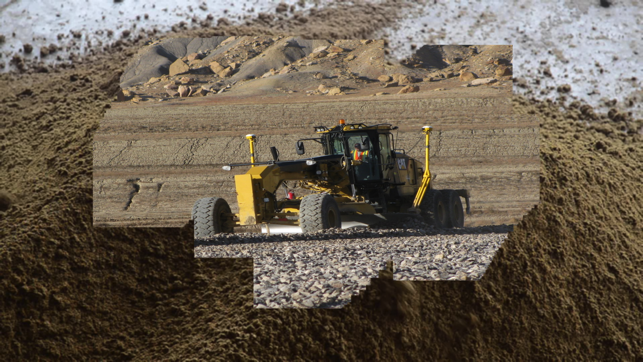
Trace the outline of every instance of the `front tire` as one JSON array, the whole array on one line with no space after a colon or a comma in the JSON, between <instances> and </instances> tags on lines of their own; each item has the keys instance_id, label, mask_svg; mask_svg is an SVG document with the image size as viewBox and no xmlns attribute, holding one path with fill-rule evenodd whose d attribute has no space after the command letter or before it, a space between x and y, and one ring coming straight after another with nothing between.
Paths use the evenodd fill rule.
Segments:
<instances>
[{"instance_id":1,"label":"front tire","mask_svg":"<svg viewBox=\"0 0 643 362\"><path fill-rule=\"evenodd\" d=\"M334 228L341 228L341 218L338 206L333 197L327 194L313 194L311 195L307 195L301 200L299 215L299 222L303 232L314 232Z\"/></svg>"},{"instance_id":2,"label":"front tire","mask_svg":"<svg viewBox=\"0 0 643 362\"><path fill-rule=\"evenodd\" d=\"M231 210L228 203L222 198L212 197L214 198L203 198L197 201L194 206L192 212L192 216L194 223L194 239L205 239L213 237L217 234L222 233L231 233L233 229L230 218Z\"/></svg>"}]
</instances>

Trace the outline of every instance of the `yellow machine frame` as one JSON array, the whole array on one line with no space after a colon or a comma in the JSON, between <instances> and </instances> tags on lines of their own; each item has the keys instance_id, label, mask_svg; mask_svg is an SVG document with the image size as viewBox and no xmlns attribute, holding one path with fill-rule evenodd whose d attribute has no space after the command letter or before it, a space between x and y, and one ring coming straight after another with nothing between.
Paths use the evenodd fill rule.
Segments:
<instances>
[{"instance_id":1,"label":"yellow machine frame","mask_svg":"<svg viewBox=\"0 0 643 362\"><path fill-rule=\"evenodd\" d=\"M306 166L301 165L302 160L276 162L256 162L255 153L255 144L257 137L253 134L248 134L245 138L249 140L250 156L250 164L224 166L225 171L234 166L250 165L250 169L244 174L234 176L239 210L238 214L230 213L226 202L227 211L218 211L225 221L221 221L229 230L233 226L245 226L261 224L276 224L299 225L298 216L300 212L300 204L304 197L277 200L275 195L280 186L286 181L297 181L300 186L319 194L326 193L333 196L340 213L367 214L374 214L379 211L363 196L356 194L346 162L350 163L350 167L355 166L362 162L343 156L341 161L318 158L306 160ZM412 191L416 185L420 163L406 155L398 152L396 157L405 159L407 166L387 166L387 175L395 175L395 181L385 181L393 185L405 188L404 197L412 196ZM431 186L432 177L429 166L430 156L430 136L433 128L425 125L422 130L425 136L425 164L421 182L414 197L411 210L418 212L420 206ZM339 127L344 131L352 132L356 131L389 130L397 128L390 125L380 125L368 126L364 124L354 124L346 125L344 120L340 120ZM469 211L469 195L467 190L454 190L467 199L467 214ZM329 129L321 126L315 128L318 134L328 133L339 128ZM399 204L394 210L406 210L407 206L402 208ZM322 161L318 165L314 159ZM401 178L407 177L406 181Z\"/></svg>"}]
</instances>

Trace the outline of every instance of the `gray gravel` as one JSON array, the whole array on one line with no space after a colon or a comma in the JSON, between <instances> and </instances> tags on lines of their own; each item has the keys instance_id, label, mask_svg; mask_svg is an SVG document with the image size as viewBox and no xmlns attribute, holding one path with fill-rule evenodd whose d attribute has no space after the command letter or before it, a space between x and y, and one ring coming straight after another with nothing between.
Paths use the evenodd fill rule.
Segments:
<instances>
[{"instance_id":1,"label":"gray gravel","mask_svg":"<svg viewBox=\"0 0 643 362\"><path fill-rule=\"evenodd\" d=\"M436 230L418 220L410 219L404 223L404 229L395 229L388 225L380 225L376 228L336 230L306 234L273 235L269 236L258 234L224 234L210 240L195 241L195 258L254 258L254 303L256 308L341 308L350 302L351 296L357 294L368 286L371 278L377 278L379 271L385 269L387 260L392 260L395 266L394 280L428 281L433 280L477 280L483 275L495 253L505 239L512 227L504 225L444 230Z\"/></svg>"}]
</instances>

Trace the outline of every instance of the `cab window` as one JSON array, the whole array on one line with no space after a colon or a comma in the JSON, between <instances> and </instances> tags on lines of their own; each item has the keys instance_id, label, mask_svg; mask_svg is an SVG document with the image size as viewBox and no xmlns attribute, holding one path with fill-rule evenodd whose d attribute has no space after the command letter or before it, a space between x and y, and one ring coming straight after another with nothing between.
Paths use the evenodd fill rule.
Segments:
<instances>
[{"instance_id":1,"label":"cab window","mask_svg":"<svg viewBox=\"0 0 643 362\"><path fill-rule=\"evenodd\" d=\"M394 162L391 157L391 153L390 138L388 134L379 134L379 139L380 153L382 157L382 161L384 168L386 164L390 164Z\"/></svg>"}]
</instances>

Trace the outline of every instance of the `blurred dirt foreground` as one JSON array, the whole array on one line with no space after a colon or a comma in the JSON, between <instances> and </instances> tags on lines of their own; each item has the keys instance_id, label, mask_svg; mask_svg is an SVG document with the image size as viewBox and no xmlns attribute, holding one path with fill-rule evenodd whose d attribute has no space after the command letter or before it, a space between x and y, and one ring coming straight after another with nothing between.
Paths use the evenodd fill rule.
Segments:
<instances>
[{"instance_id":1,"label":"blurred dirt foreground","mask_svg":"<svg viewBox=\"0 0 643 362\"><path fill-rule=\"evenodd\" d=\"M589 105L579 104L563 109L550 102L536 103L520 97L512 98L514 117L536 117L540 123L540 203L520 221L496 255L484 277L478 282L396 282L381 278L343 310L257 310L252 307L252 260L226 259L194 260L192 228L172 229L94 228L93 223L93 137L119 88L121 73L146 40L123 41L94 57L65 68L0 76L0 189L12 197L10 207L0 215L0 360L298 360L555 360L643 360L643 284L640 273L643 268L643 180L641 120L633 120L619 113L596 114ZM187 37L295 33L317 38L368 38L374 29L390 24L400 6L394 1L378 5L348 5L315 14L307 20L267 20L236 28L224 26L180 34Z\"/></svg>"}]
</instances>

